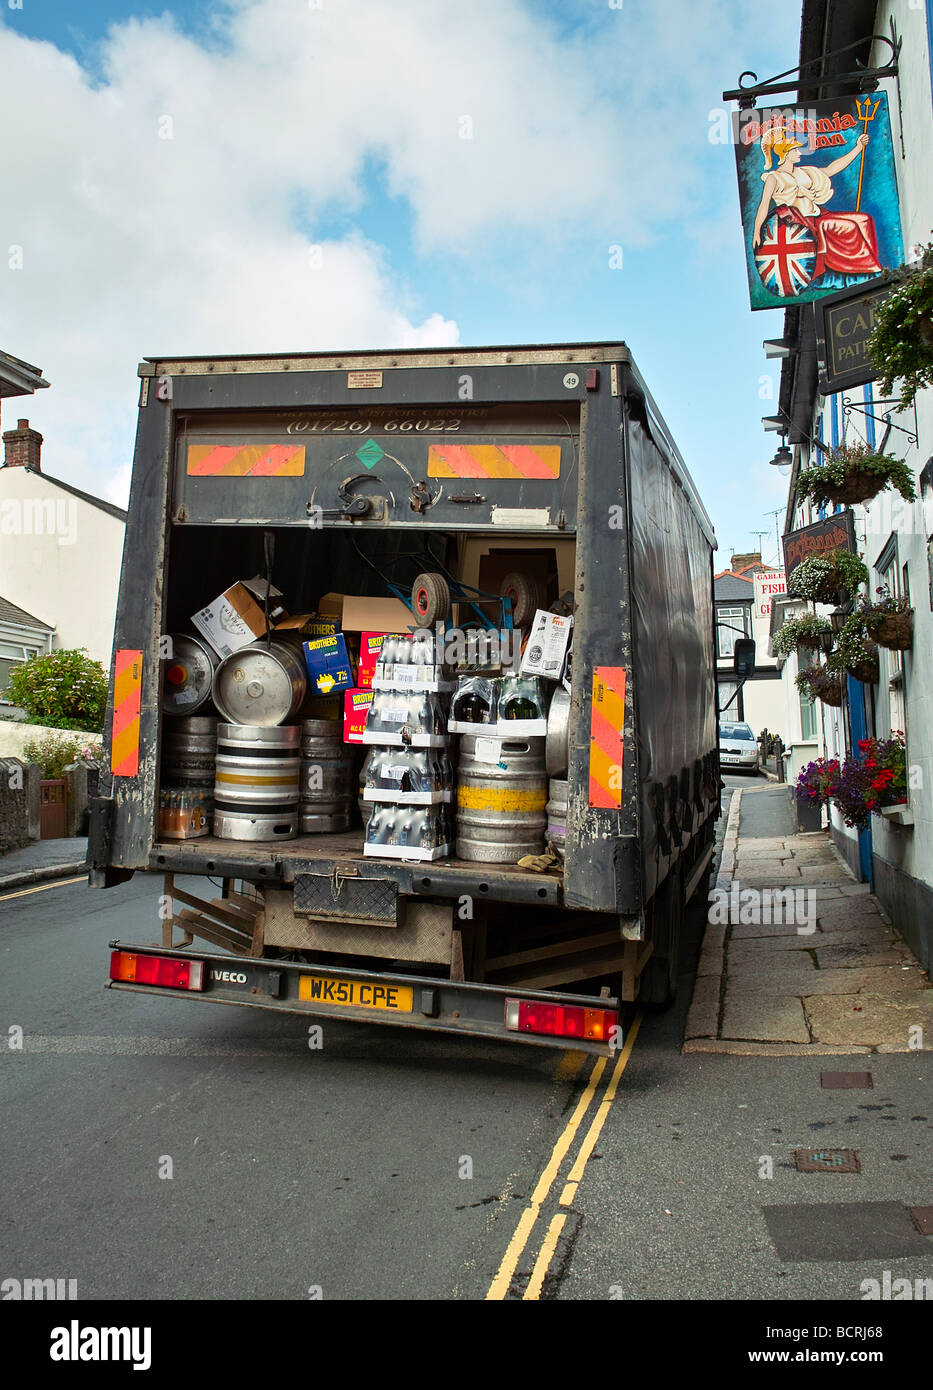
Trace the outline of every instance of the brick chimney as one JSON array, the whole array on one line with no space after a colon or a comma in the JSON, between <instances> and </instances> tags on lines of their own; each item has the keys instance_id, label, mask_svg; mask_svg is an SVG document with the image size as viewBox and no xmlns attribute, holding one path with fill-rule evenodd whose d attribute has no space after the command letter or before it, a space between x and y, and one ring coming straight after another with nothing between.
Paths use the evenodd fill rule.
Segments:
<instances>
[{"instance_id":1,"label":"brick chimney","mask_svg":"<svg viewBox=\"0 0 933 1390\"><path fill-rule=\"evenodd\" d=\"M31 468L41 472L40 459L43 436L37 431L30 428L28 419L18 419L17 429L4 432L2 437L5 450L4 467L22 466Z\"/></svg>"},{"instance_id":2,"label":"brick chimney","mask_svg":"<svg viewBox=\"0 0 933 1390\"><path fill-rule=\"evenodd\" d=\"M751 552L753 553L733 554L730 565L732 572L739 574L750 568L765 568L762 564L762 557L760 552Z\"/></svg>"}]
</instances>

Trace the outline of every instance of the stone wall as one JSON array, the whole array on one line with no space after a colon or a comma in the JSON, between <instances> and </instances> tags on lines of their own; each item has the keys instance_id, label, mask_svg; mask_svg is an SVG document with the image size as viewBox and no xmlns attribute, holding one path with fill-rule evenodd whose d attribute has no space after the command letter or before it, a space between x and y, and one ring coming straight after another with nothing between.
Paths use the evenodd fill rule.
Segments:
<instances>
[{"instance_id":1,"label":"stone wall","mask_svg":"<svg viewBox=\"0 0 933 1390\"><path fill-rule=\"evenodd\" d=\"M18 758L0 758L0 854L25 847L30 841L27 768Z\"/></svg>"}]
</instances>

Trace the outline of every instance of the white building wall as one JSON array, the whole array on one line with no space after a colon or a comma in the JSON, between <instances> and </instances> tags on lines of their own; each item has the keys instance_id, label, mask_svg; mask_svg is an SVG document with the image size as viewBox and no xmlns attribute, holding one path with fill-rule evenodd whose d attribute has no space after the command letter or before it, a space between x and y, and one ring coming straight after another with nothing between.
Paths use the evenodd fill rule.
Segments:
<instances>
[{"instance_id":1,"label":"white building wall","mask_svg":"<svg viewBox=\"0 0 933 1390\"><path fill-rule=\"evenodd\" d=\"M892 532L896 533L899 565L908 567L911 600L915 608L914 647L904 657L908 759L922 785L910 792L910 806L916 820L911 831L894 827L878 816L871 817L874 853L920 880L933 886L933 616L928 577L927 538L933 531L933 518L924 518L922 501L905 505L897 494L888 494L867 508L865 560L871 566ZM931 241L933 224L933 95L925 6L910 0L882 0L877 9L875 34L889 34L892 18L901 38L899 87L902 110L903 148L895 93L891 100L893 139L905 249ZM933 454L933 389L926 388L916 398L918 445L909 445L903 435L893 430L887 450L909 461L915 476ZM882 653L882 672L876 707L876 722L879 735L889 731L886 653ZM895 422L913 428L913 410L894 416Z\"/></svg>"},{"instance_id":2,"label":"white building wall","mask_svg":"<svg viewBox=\"0 0 933 1390\"><path fill-rule=\"evenodd\" d=\"M0 595L56 630L53 647L84 648L109 671L125 527L118 518L72 495L40 475L20 467L0 467Z\"/></svg>"}]
</instances>

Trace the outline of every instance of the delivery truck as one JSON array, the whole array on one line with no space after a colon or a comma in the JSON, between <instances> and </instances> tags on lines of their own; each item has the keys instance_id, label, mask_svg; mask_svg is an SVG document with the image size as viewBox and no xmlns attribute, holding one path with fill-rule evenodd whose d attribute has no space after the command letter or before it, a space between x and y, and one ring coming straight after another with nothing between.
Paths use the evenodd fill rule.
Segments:
<instances>
[{"instance_id":1,"label":"delivery truck","mask_svg":"<svg viewBox=\"0 0 933 1390\"><path fill-rule=\"evenodd\" d=\"M142 871L165 878L156 940L111 943L110 987L298 1014L324 1026L333 1018L606 1053L617 1045L626 1002L671 1003L685 904L708 880L720 805L713 599L714 531L682 458L624 342L558 345L144 360L105 738L105 771L90 810L90 884L107 889ZM384 829L399 813L355 795L342 821L294 821L292 801L242 826L236 755L260 760L266 783L303 728L334 730L335 748L366 735L376 698L363 647L390 634L393 655L419 630L441 642L499 636L547 698L511 702L516 724L458 725L449 689L474 668L451 656L432 716L450 766L442 805L405 813L405 826L433 824L435 850L411 852ZM186 797L173 786L180 700L217 722L227 758L192 833L177 829ZM283 709L269 714L265 680L222 648L243 625L252 663L263 663L265 646L297 655ZM546 798L548 826L535 853L511 855L498 842L540 823ZM475 830L476 807L494 806L505 831ZM417 762L411 717L396 740L402 761ZM486 719L489 710L462 699L459 713ZM554 780L541 786L541 756Z\"/></svg>"}]
</instances>

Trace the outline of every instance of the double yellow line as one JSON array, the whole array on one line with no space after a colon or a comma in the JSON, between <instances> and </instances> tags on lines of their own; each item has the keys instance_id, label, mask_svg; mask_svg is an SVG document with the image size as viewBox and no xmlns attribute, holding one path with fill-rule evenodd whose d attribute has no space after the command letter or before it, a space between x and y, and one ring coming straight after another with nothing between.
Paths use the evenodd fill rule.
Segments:
<instances>
[{"instance_id":1,"label":"double yellow line","mask_svg":"<svg viewBox=\"0 0 933 1390\"><path fill-rule=\"evenodd\" d=\"M43 884L10 892L0 897L0 901L4 901L73 884L87 881L87 875L82 875Z\"/></svg>"},{"instance_id":2,"label":"double yellow line","mask_svg":"<svg viewBox=\"0 0 933 1390\"><path fill-rule=\"evenodd\" d=\"M504 1300L507 1296L519 1263L557 1179L564 1161L585 1119L609 1060L602 1056L594 1064L586 1086L569 1120L555 1143L486 1295L486 1300ZM622 1075L631 1055L643 1015L640 1011L630 1027L625 1043L616 1060L608 1083L566 1178L558 1203L559 1208L571 1205L609 1113ZM567 1216L563 1211L552 1214L536 1259L523 1300L535 1300L539 1298Z\"/></svg>"}]
</instances>

